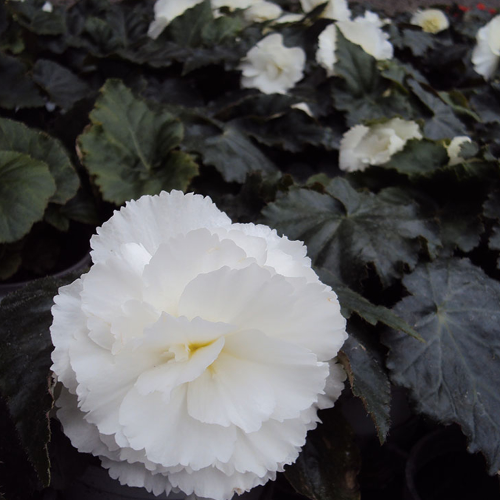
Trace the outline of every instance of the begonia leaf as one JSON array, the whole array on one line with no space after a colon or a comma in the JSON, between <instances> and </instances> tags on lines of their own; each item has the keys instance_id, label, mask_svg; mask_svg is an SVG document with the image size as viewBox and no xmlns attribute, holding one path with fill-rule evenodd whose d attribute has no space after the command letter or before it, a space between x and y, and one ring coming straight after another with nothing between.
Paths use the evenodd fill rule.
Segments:
<instances>
[{"instance_id":1,"label":"begonia leaf","mask_svg":"<svg viewBox=\"0 0 500 500\"><path fill-rule=\"evenodd\" d=\"M367 264L373 264L382 282L386 286L402 275L403 263L412 268L417 264L420 247L419 237L429 240L434 246L439 244L438 232L435 222L423 216L417 204L410 199L403 201L404 196L397 197L387 191L376 194L355 191L346 179L334 178L324 194L306 189L299 189L291 191L275 202L268 205L263 211L265 222L290 238L303 240L315 265L324 267L348 283L359 278Z\"/></svg>"},{"instance_id":2,"label":"begonia leaf","mask_svg":"<svg viewBox=\"0 0 500 500\"><path fill-rule=\"evenodd\" d=\"M425 32L418 27L413 28L407 28L402 30L402 42L404 46L410 49L414 56L419 57L424 55L427 51L435 46L435 35L430 33Z\"/></svg>"},{"instance_id":3,"label":"begonia leaf","mask_svg":"<svg viewBox=\"0 0 500 500\"><path fill-rule=\"evenodd\" d=\"M187 10L181 15L172 20L168 28L168 33L172 41L183 47L197 47L201 45L205 37L211 38L214 34L208 27L213 20L212 10L210 0L203 0L202 2Z\"/></svg>"},{"instance_id":4,"label":"begonia leaf","mask_svg":"<svg viewBox=\"0 0 500 500\"><path fill-rule=\"evenodd\" d=\"M181 189L185 190L191 180L199 171L191 156L175 149L181 144L183 136L183 124L168 111L151 109L145 101L137 98L120 80L109 80L103 87L90 117L92 124L78 139L84 165L95 178L105 200L120 204L128 200L137 198L145 194L156 194L163 190Z\"/></svg>"},{"instance_id":5,"label":"begonia leaf","mask_svg":"<svg viewBox=\"0 0 500 500\"><path fill-rule=\"evenodd\" d=\"M33 78L49 95L51 100L62 108L67 110L73 106L77 101L90 95L91 91L90 87L81 79L65 67L52 61L43 59L38 59L33 68Z\"/></svg>"},{"instance_id":6,"label":"begonia leaf","mask_svg":"<svg viewBox=\"0 0 500 500\"><path fill-rule=\"evenodd\" d=\"M391 168L409 176L428 175L435 173L441 167L447 164L449 159L446 149L443 145L427 140L412 140L407 143L402 151L393 155L389 161L383 165L386 168Z\"/></svg>"},{"instance_id":7,"label":"begonia leaf","mask_svg":"<svg viewBox=\"0 0 500 500\"><path fill-rule=\"evenodd\" d=\"M46 163L36 160L27 155L11 151L0 151L0 243L7 243L17 241L28 233L35 222L41 220L50 198L56 190L56 186Z\"/></svg>"},{"instance_id":8,"label":"begonia leaf","mask_svg":"<svg viewBox=\"0 0 500 500\"><path fill-rule=\"evenodd\" d=\"M500 194L497 190L489 194L488 200L484 204L484 215L489 218L494 220L495 222L492 228L492 232L489 238L488 243L490 249L495 250L500 250ZM497 262L498 267L500 268L500 257Z\"/></svg>"},{"instance_id":9,"label":"begonia leaf","mask_svg":"<svg viewBox=\"0 0 500 500\"><path fill-rule=\"evenodd\" d=\"M390 349L387 363L393 382L408 388L418 411L444 423L458 422L469 441L469 452L481 451L486 457L491 475L500 469L500 424L498 418L500 411L500 397L496 384L500 370L500 345L498 339L498 327L500 319L500 284L466 259L447 259L419 265L413 273L403 278L403 284L411 295L402 299L393 309L415 328L427 342L418 344L400 332L388 332L382 340Z\"/></svg>"},{"instance_id":10,"label":"begonia leaf","mask_svg":"<svg viewBox=\"0 0 500 500\"><path fill-rule=\"evenodd\" d=\"M187 149L200 154L205 164L215 166L227 182L236 182L243 183L249 173L259 171L268 174L276 172L277 168L252 141L246 134L230 123L222 124L213 121L211 122L192 124L186 127L186 138L184 142Z\"/></svg>"},{"instance_id":11,"label":"begonia leaf","mask_svg":"<svg viewBox=\"0 0 500 500\"><path fill-rule=\"evenodd\" d=\"M375 357L370 353L369 349L357 340L351 334L344 344L340 355L340 359L347 373L353 394L362 400L365 408L372 418L376 427L379 440L382 445L386 438L390 428L390 418L391 386L387 375Z\"/></svg>"},{"instance_id":12,"label":"begonia leaf","mask_svg":"<svg viewBox=\"0 0 500 500\"><path fill-rule=\"evenodd\" d=\"M35 159L46 163L57 187L50 200L51 202L60 204L64 203L75 195L80 183L78 176L66 152L59 141L50 136L44 132L29 128L22 123L14 121L8 119L0 118L0 150L9 151L14 151L28 155Z\"/></svg>"},{"instance_id":13,"label":"begonia leaf","mask_svg":"<svg viewBox=\"0 0 500 500\"><path fill-rule=\"evenodd\" d=\"M450 139L456 136L467 135L465 126L455 115L452 108L441 99L432 93L425 90L422 85L415 80L410 80L408 84L414 93L425 106L428 109L425 117L424 134L427 137L434 140L446 139Z\"/></svg>"},{"instance_id":14,"label":"begonia leaf","mask_svg":"<svg viewBox=\"0 0 500 500\"><path fill-rule=\"evenodd\" d=\"M337 38L335 71L343 80L335 84L332 91L336 108L345 111L347 115L347 124L352 127L364 120L370 120L400 116L404 118L411 118L412 109L407 96L396 88L392 88L388 79L383 78L381 72L377 69L377 60L367 53L359 46L349 41L337 29Z\"/></svg>"},{"instance_id":15,"label":"begonia leaf","mask_svg":"<svg viewBox=\"0 0 500 500\"><path fill-rule=\"evenodd\" d=\"M6 400L10 415L22 445L42 484L48 486L50 479L50 464L47 447L50 436L48 413L52 406L52 398L49 391L52 344L49 329L52 322L51 308L53 304L53 298L59 287L69 281L56 281L50 277L33 282L21 289L5 297L0 304L0 322L2 326L2 334L0 338L0 392Z\"/></svg>"},{"instance_id":16,"label":"begonia leaf","mask_svg":"<svg viewBox=\"0 0 500 500\"><path fill-rule=\"evenodd\" d=\"M360 469L360 453L354 441L354 434L338 407L319 413L323 423L315 430L308 433L307 440L296 462L285 468L285 476L295 489L301 494L312 500L360 500L360 495L356 477Z\"/></svg>"},{"instance_id":17,"label":"begonia leaf","mask_svg":"<svg viewBox=\"0 0 500 500\"><path fill-rule=\"evenodd\" d=\"M321 146L328 150L331 150L338 147L341 137L336 131L329 127L321 124L301 110L293 109L269 119L253 117L244 118L237 121L239 127L243 129L250 135L263 144L270 146L279 147L286 151L295 152L301 151L308 145Z\"/></svg>"},{"instance_id":18,"label":"begonia leaf","mask_svg":"<svg viewBox=\"0 0 500 500\"><path fill-rule=\"evenodd\" d=\"M45 102L36 86L32 80L27 74L27 69L23 63L13 57L0 53L0 72L2 76L0 83L0 107L8 109L25 108L38 107L43 106Z\"/></svg>"},{"instance_id":19,"label":"begonia leaf","mask_svg":"<svg viewBox=\"0 0 500 500\"><path fill-rule=\"evenodd\" d=\"M500 84L497 82L493 82L490 86L478 89L475 94L471 97L470 101L473 108L484 122L500 122Z\"/></svg>"},{"instance_id":20,"label":"begonia leaf","mask_svg":"<svg viewBox=\"0 0 500 500\"><path fill-rule=\"evenodd\" d=\"M62 9L53 8L53 12L47 12L42 9L43 1L35 0L18 1L8 2L8 7L14 15L16 20L24 27L40 35L59 35L65 33L66 27Z\"/></svg>"}]
</instances>

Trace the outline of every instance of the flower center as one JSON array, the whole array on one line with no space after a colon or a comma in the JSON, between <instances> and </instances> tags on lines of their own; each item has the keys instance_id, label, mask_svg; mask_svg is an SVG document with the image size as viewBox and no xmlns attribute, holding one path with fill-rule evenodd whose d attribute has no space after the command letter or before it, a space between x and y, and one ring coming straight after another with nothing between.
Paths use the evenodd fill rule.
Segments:
<instances>
[{"instance_id":1,"label":"flower center","mask_svg":"<svg viewBox=\"0 0 500 500\"><path fill-rule=\"evenodd\" d=\"M183 362L188 361L198 350L210 346L213 342L200 343L178 344L172 345L165 353L166 356L170 356L173 354L176 362Z\"/></svg>"},{"instance_id":2,"label":"flower center","mask_svg":"<svg viewBox=\"0 0 500 500\"><path fill-rule=\"evenodd\" d=\"M429 18L424 21L422 26L423 30L424 31L430 33L435 33L441 30L441 24L437 18Z\"/></svg>"}]
</instances>

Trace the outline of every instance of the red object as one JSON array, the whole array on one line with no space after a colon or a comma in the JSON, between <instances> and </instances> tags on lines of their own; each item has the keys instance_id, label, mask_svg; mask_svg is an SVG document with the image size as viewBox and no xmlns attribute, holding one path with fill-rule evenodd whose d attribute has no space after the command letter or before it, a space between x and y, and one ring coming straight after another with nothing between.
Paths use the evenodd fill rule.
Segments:
<instances>
[{"instance_id":1,"label":"red object","mask_svg":"<svg viewBox=\"0 0 500 500\"><path fill-rule=\"evenodd\" d=\"M458 6L459 10L460 10L464 12L466 12L470 10L470 8L465 6L460 5Z\"/></svg>"},{"instance_id":2,"label":"red object","mask_svg":"<svg viewBox=\"0 0 500 500\"><path fill-rule=\"evenodd\" d=\"M497 13L497 9L493 8L491 8L487 11L491 14L495 14Z\"/></svg>"},{"instance_id":3,"label":"red object","mask_svg":"<svg viewBox=\"0 0 500 500\"><path fill-rule=\"evenodd\" d=\"M486 6L482 3L478 3L476 6L478 10L486 10Z\"/></svg>"}]
</instances>

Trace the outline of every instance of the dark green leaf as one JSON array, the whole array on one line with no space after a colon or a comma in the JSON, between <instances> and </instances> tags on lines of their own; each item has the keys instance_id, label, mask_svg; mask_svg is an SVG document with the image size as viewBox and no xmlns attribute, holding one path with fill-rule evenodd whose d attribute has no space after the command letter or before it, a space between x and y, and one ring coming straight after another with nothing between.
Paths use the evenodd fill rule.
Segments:
<instances>
[{"instance_id":1,"label":"dark green leaf","mask_svg":"<svg viewBox=\"0 0 500 500\"><path fill-rule=\"evenodd\" d=\"M332 409L319 413L323 423L315 430L308 434L306 442L296 462L285 469L285 476L295 489L301 494L312 500L359 500L360 497L356 477L360 468L360 456L359 451L354 442L354 435L349 425L342 415L340 410L337 406Z\"/></svg>"},{"instance_id":2,"label":"dark green leaf","mask_svg":"<svg viewBox=\"0 0 500 500\"><path fill-rule=\"evenodd\" d=\"M390 418L391 386L386 373L379 364L377 360L364 345L359 342L351 335L343 345L340 359L348 375L353 394L361 399L366 409L371 416L376 427L379 440L382 445L386 438L390 428Z\"/></svg>"},{"instance_id":3,"label":"dark green leaf","mask_svg":"<svg viewBox=\"0 0 500 500\"><path fill-rule=\"evenodd\" d=\"M500 192L496 191L489 194L488 200L484 204L484 215L489 218L495 220L491 235L488 242L489 246L492 250L500 250ZM498 266L500 269L500 258L498 261Z\"/></svg>"},{"instance_id":4,"label":"dark green leaf","mask_svg":"<svg viewBox=\"0 0 500 500\"><path fill-rule=\"evenodd\" d=\"M0 150L13 151L29 155L34 159L45 162L48 166L57 188L50 201L54 203L62 204L75 195L79 186L79 178L71 163L70 159L59 141L40 131L26 127L23 123L1 118L0 119Z\"/></svg>"},{"instance_id":5,"label":"dark green leaf","mask_svg":"<svg viewBox=\"0 0 500 500\"><path fill-rule=\"evenodd\" d=\"M171 114L165 111L154 111L142 100L136 98L122 82L117 80L108 80L101 90L101 94L90 116L92 126L78 138L82 156L82 162L92 175L96 176L96 181L102 192L104 199L120 205L128 200L137 198L145 194L156 194L163 190L186 189L190 181L198 172L197 166L189 155L175 150L179 145L183 137L183 124Z\"/></svg>"},{"instance_id":6,"label":"dark green leaf","mask_svg":"<svg viewBox=\"0 0 500 500\"><path fill-rule=\"evenodd\" d=\"M88 96L92 92L87 84L69 70L59 64L49 60L39 59L33 67L33 78L49 95L51 100L65 110L70 109L77 101Z\"/></svg>"},{"instance_id":7,"label":"dark green leaf","mask_svg":"<svg viewBox=\"0 0 500 500\"><path fill-rule=\"evenodd\" d=\"M424 55L429 49L434 47L435 43L435 35L422 31L420 28L416 27L414 29L410 28L404 29L402 31L402 37L403 45L410 49L414 56L419 57Z\"/></svg>"},{"instance_id":8,"label":"dark green leaf","mask_svg":"<svg viewBox=\"0 0 500 500\"><path fill-rule=\"evenodd\" d=\"M220 128L214 124L212 125L208 124L195 124L187 126L185 143L186 149L200 154L205 164L215 166L227 182L244 182L248 174L259 170L267 174L275 172L277 168L251 140L248 136L229 123L225 124L220 124Z\"/></svg>"},{"instance_id":9,"label":"dark green leaf","mask_svg":"<svg viewBox=\"0 0 500 500\"><path fill-rule=\"evenodd\" d=\"M204 40L204 36L215 36L214 29L209 27L213 20L211 4L209 0L204 1L185 11L182 15L175 18L169 25L168 30L171 40L180 46L185 47L199 47Z\"/></svg>"},{"instance_id":10,"label":"dark green leaf","mask_svg":"<svg viewBox=\"0 0 500 500\"><path fill-rule=\"evenodd\" d=\"M427 108L427 115L425 118L424 132L425 136L433 140L450 139L456 136L467 135L466 130L464 125L455 115L452 108L431 92L424 89L422 85L415 80L409 80L409 85L413 92Z\"/></svg>"},{"instance_id":11,"label":"dark green leaf","mask_svg":"<svg viewBox=\"0 0 500 500\"><path fill-rule=\"evenodd\" d=\"M494 83L490 86L481 88L471 97L471 104L473 108L484 122L500 122L500 86L498 83Z\"/></svg>"},{"instance_id":12,"label":"dark green leaf","mask_svg":"<svg viewBox=\"0 0 500 500\"><path fill-rule=\"evenodd\" d=\"M449 259L421 265L411 274L403 278L403 283L411 295L400 301L394 311L408 321L425 339L427 343L416 343L401 333L392 332L385 335L384 342L390 349L387 365L392 374L391 378L397 384L408 388L419 411L443 423L457 422L469 439L469 452L481 451L485 454L492 475L500 469L500 397L497 387L498 375L500 371L500 345L498 331L500 319L500 284L467 260Z\"/></svg>"},{"instance_id":13,"label":"dark green leaf","mask_svg":"<svg viewBox=\"0 0 500 500\"><path fill-rule=\"evenodd\" d=\"M353 312L357 314L371 325L375 325L380 322L392 328L403 331L421 341L422 339L419 334L401 318L396 315L389 309L383 306L373 304L355 291L344 285L340 284L330 272L321 268L315 268L322 282L331 286L337 295L342 309L342 314L348 319Z\"/></svg>"},{"instance_id":14,"label":"dark green leaf","mask_svg":"<svg viewBox=\"0 0 500 500\"><path fill-rule=\"evenodd\" d=\"M344 80L340 82L336 82L333 88L333 95L335 102L335 107L346 112L348 125L353 126L365 120L369 120L399 116L410 119L412 111L407 95L399 91L397 87L391 88L387 79L383 78L377 67L377 61L359 46L350 42L337 30L337 42L336 51L337 61L335 65L335 71Z\"/></svg>"},{"instance_id":15,"label":"dark green leaf","mask_svg":"<svg viewBox=\"0 0 500 500\"><path fill-rule=\"evenodd\" d=\"M8 109L25 108L38 107L43 106L45 102L36 86L27 74L27 69L24 64L19 61L15 58L0 53L0 73L2 76L0 80L0 107Z\"/></svg>"},{"instance_id":16,"label":"dark green leaf","mask_svg":"<svg viewBox=\"0 0 500 500\"><path fill-rule=\"evenodd\" d=\"M60 209L60 206L53 204L49 204L45 212L44 217L44 221L50 224L57 229L64 232L69 229L69 219L63 215Z\"/></svg>"},{"instance_id":17,"label":"dark green leaf","mask_svg":"<svg viewBox=\"0 0 500 500\"><path fill-rule=\"evenodd\" d=\"M417 264L420 243L417 237L422 237L435 244L439 244L436 225L421 214L418 206L412 200L400 201L405 197L404 193L397 200L392 191L382 192L377 195L355 191L345 179L335 178L326 189L325 194L305 189L291 191L276 202L268 205L263 212L266 223L293 239L304 240L315 265L325 267L348 283L360 277L365 266L369 263L373 264L382 282L386 286L402 275L403 263L412 268Z\"/></svg>"},{"instance_id":18,"label":"dark green leaf","mask_svg":"<svg viewBox=\"0 0 500 500\"><path fill-rule=\"evenodd\" d=\"M28 233L35 222L41 220L50 198L55 191L56 187L47 165L43 162L33 159L27 155L8 151L0 151L0 243L6 243L18 240Z\"/></svg>"},{"instance_id":19,"label":"dark green leaf","mask_svg":"<svg viewBox=\"0 0 500 500\"><path fill-rule=\"evenodd\" d=\"M21 253L20 252L20 248L15 248L20 245L8 245L2 244L0 247L0 280L5 280L9 278L15 274L18 270L21 265L22 261Z\"/></svg>"},{"instance_id":20,"label":"dark green leaf","mask_svg":"<svg viewBox=\"0 0 500 500\"><path fill-rule=\"evenodd\" d=\"M236 17L221 16L204 26L201 33L203 42L207 45L212 47L228 41L234 41L234 40L243 27L242 20Z\"/></svg>"},{"instance_id":21,"label":"dark green leaf","mask_svg":"<svg viewBox=\"0 0 500 500\"><path fill-rule=\"evenodd\" d=\"M458 202L449 202L439 213L439 219L441 227L441 238L444 249L451 254L457 247L466 252L470 252L479 245L481 234L485 230L479 216L480 208L468 199L465 199Z\"/></svg>"},{"instance_id":22,"label":"dark green leaf","mask_svg":"<svg viewBox=\"0 0 500 500\"><path fill-rule=\"evenodd\" d=\"M14 14L16 21L31 31L40 35L57 35L65 33L66 29L66 25L63 15L63 10L55 7L52 12L46 12L42 10L43 2L35 0L27 0L23 1L12 1L8 3L9 8Z\"/></svg>"},{"instance_id":23,"label":"dark green leaf","mask_svg":"<svg viewBox=\"0 0 500 500\"><path fill-rule=\"evenodd\" d=\"M384 165L384 168L392 168L403 174L410 176L426 175L434 173L441 167L448 164L449 158L446 148L442 145L428 140L410 140L402 151L396 154Z\"/></svg>"},{"instance_id":24,"label":"dark green leaf","mask_svg":"<svg viewBox=\"0 0 500 500\"><path fill-rule=\"evenodd\" d=\"M340 135L330 127L321 124L301 110L291 109L284 113L271 119L259 118L244 118L237 121L238 127L243 129L260 142L268 146L279 147L287 151L294 152L302 151L308 145L321 146L328 150L338 148L340 141Z\"/></svg>"},{"instance_id":25,"label":"dark green leaf","mask_svg":"<svg viewBox=\"0 0 500 500\"><path fill-rule=\"evenodd\" d=\"M45 278L31 283L22 289L5 297L0 306L0 323L2 327L2 334L0 338L0 392L6 399L10 414L21 442L42 484L47 487L50 482L50 465L47 447L50 436L48 413L52 406L52 398L49 392L49 386L52 344L49 329L52 322L51 308L53 304L53 298L59 288L64 282L57 282L51 278Z\"/></svg>"},{"instance_id":26,"label":"dark green leaf","mask_svg":"<svg viewBox=\"0 0 500 500\"><path fill-rule=\"evenodd\" d=\"M476 113L470 109L469 103L466 98L462 93L457 90L454 90L450 92L439 91L438 94L441 99L447 104L457 113L469 117L478 122L481 122L481 117Z\"/></svg>"}]
</instances>

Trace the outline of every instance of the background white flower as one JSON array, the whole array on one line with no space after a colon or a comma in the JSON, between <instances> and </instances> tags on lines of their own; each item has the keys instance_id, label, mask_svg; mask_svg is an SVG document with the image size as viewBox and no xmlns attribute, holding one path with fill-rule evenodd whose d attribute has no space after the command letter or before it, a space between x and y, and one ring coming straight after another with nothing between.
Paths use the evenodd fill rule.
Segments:
<instances>
[{"instance_id":1,"label":"background white flower","mask_svg":"<svg viewBox=\"0 0 500 500\"><path fill-rule=\"evenodd\" d=\"M322 66L326 71L328 76L335 76L335 71L334 67L337 60L336 54L337 32L336 24L331 24L325 28L318 38L318 48L316 54L316 60L320 66Z\"/></svg>"},{"instance_id":2,"label":"background white flower","mask_svg":"<svg viewBox=\"0 0 500 500\"><path fill-rule=\"evenodd\" d=\"M53 5L49 2L47 0L42 7L42 11L47 12L49 13L53 11Z\"/></svg>"},{"instance_id":3,"label":"background white flower","mask_svg":"<svg viewBox=\"0 0 500 500\"><path fill-rule=\"evenodd\" d=\"M283 38L281 34L271 34L258 42L256 46L251 49L240 63L239 68L242 72L242 78L241 83L244 88L257 88L262 92L267 94L276 93L284 94L298 82L303 78L303 72L305 65L306 56L304 51L300 47L288 48L283 43Z\"/></svg>"},{"instance_id":4,"label":"background white flower","mask_svg":"<svg viewBox=\"0 0 500 500\"><path fill-rule=\"evenodd\" d=\"M438 9L427 9L418 11L411 17L410 23L421 27L423 31L434 34L442 31L448 29L449 25L448 19L444 12Z\"/></svg>"},{"instance_id":5,"label":"background white flower","mask_svg":"<svg viewBox=\"0 0 500 500\"><path fill-rule=\"evenodd\" d=\"M369 127L364 125L357 125L353 127L344 134L340 144L339 166L341 170L351 172L364 170L370 165L381 165L387 162L392 155L402 150L409 139L421 139L422 137L417 123L413 121L406 121L399 118L394 118L384 123L373 125Z\"/></svg>"},{"instance_id":6,"label":"background white flower","mask_svg":"<svg viewBox=\"0 0 500 500\"><path fill-rule=\"evenodd\" d=\"M290 241L264 225L235 224L206 197L174 191L130 202L105 223L91 240L93 267L83 277L60 289L53 308L53 372L64 387L57 402L58 416L68 437L79 450L97 455L112 477L129 486L143 486L157 494L179 489L188 494L223 500L274 478L276 473L295 460L309 430L317 426L317 408L331 407L342 389L345 374L333 360L347 336L336 294L318 280L302 242Z\"/></svg>"},{"instance_id":7,"label":"background white flower","mask_svg":"<svg viewBox=\"0 0 500 500\"><path fill-rule=\"evenodd\" d=\"M328 0L328 4L322 14L322 17L340 21L345 21L350 19L351 15L348 5L347 0ZM303 10L307 13L311 11L319 5L325 3L325 0L300 0L301 5Z\"/></svg>"},{"instance_id":8,"label":"background white flower","mask_svg":"<svg viewBox=\"0 0 500 500\"><path fill-rule=\"evenodd\" d=\"M204 0L157 0L154 6L155 19L154 20L149 27L148 32L148 36L151 38L156 39L170 22L175 18L183 14L188 9L202 2Z\"/></svg>"},{"instance_id":9,"label":"background white flower","mask_svg":"<svg viewBox=\"0 0 500 500\"><path fill-rule=\"evenodd\" d=\"M472 53L472 61L475 71L481 75L487 80L491 78L497 69L500 58L500 15L497 15L487 24L478 30L476 37L477 44Z\"/></svg>"},{"instance_id":10,"label":"background white flower","mask_svg":"<svg viewBox=\"0 0 500 500\"><path fill-rule=\"evenodd\" d=\"M469 136L455 136L452 140L447 147L447 151L450 159L448 164L451 166L465 162L463 157L459 156L462 144L468 142L472 142Z\"/></svg>"},{"instance_id":11,"label":"background white flower","mask_svg":"<svg viewBox=\"0 0 500 500\"><path fill-rule=\"evenodd\" d=\"M258 22L262 22L279 18L282 14L282 10L280 6L272 2L264 1L259 1L247 8L244 13L244 17L249 21Z\"/></svg>"},{"instance_id":12,"label":"background white flower","mask_svg":"<svg viewBox=\"0 0 500 500\"><path fill-rule=\"evenodd\" d=\"M337 22L337 25L345 37L350 41L361 46L365 52L371 55L378 60L385 60L393 58L393 47L389 40L389 35L380 28L384 25L377 14L367 10L363 16L359 16L352 21L345 21Z\"/></svg>"}]
</instances>

